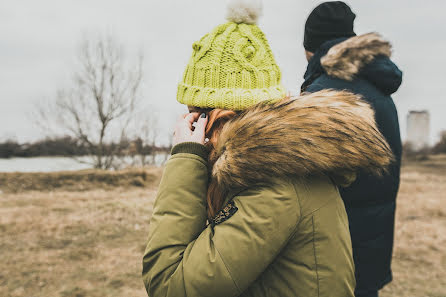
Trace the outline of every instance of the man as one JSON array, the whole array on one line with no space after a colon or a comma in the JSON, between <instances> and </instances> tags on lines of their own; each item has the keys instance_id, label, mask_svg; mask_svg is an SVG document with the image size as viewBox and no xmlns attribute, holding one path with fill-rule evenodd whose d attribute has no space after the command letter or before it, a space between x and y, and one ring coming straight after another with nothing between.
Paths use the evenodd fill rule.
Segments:
<instances>
[{"instance_id":1,"label":"man","mask_svg":"<svg viewBox=\"0 0 446 297\"><path fill-rule=\"evenodd\" d=\"M355 293L357 297L376 297L380 289L392 280L391 265L394 231L395 205L400 179L400 168L402 148L396 107L390 95L397 91L402 81L402 73L389 58L391 54L391 45L377 34L373 33L357 36L352 28L356 16L346 4L340 1L323 3L315 8L308 17L305 28L304 46L309 63L302 88L302 92L314 92L324 89L348 90L361 96L373 107L378 128L387 140L395 156L395 161L385 176L378 178L359 172L355 182L349 187L340 189L349 218L355 265L357 284Z\"/></svg>"}]
</instances>

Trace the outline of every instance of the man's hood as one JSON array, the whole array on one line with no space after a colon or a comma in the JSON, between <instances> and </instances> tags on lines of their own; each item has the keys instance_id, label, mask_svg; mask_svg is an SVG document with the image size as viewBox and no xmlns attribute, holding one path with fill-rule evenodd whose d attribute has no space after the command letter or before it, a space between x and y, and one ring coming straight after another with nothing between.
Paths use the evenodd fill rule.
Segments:
<instances>
[{"instance_id":1,"label":"man's hood","mask_svg":"<svg viewBox=\"0 0 446 297\"><path fill-rule=\"evenodd\" d=\"M352 81L355 77L360 77L367 80L385 94L390 95L397 91L401 84L402 80L402 73L396 65L390 60L391 54L391 44L375 32L349 38L342 38L330 41L322 45L310 62L305 77L307 84L323 73L333 77L348 81Z\"/></svg>"},{"instance_id":2,"label":"man's hood","mask_svg":"<svg viewBox=\"0 0 446 297\"><path fill-rule=\"evenodd\" d=\"M390 148L376 126L372 108L358 96L348 92L327 90L294 98L289 98L273 104L259 104L247 110L225 125L220 135L216 149L217 155L211 176L218 180L218 185L224 188L242 188L269 181L275 177L305 176L325 174L335 179L340 176L351 176L351 173L361 170L378 175L383 173L393 158Z\"/></svg>"}]
</instances>

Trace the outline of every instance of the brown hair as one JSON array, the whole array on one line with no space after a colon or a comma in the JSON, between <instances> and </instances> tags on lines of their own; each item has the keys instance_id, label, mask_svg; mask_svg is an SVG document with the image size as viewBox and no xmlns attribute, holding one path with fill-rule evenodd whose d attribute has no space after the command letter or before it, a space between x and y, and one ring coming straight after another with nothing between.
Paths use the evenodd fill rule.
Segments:
<instances>
[{"instance_id":1,"label":"brown hair","mask_svg":"<svg viewBox=\"0 0 446 297\"><path fill-rule=\"evenodd\" d=\"M207 195L208 217L213 218L220 210L223 206L224 200L228 189L223 189L219 188L216 180L212 178L212 168L218 157L216 154L216 147L219 135L222 129L227 122L234 118L237 114L236 112L229 110L218 109L214 109L208 112L208 121L205 132L206 136L209 140L206 145L209 151L208 163L211 170Z\"/></svg>"}]
</instances>

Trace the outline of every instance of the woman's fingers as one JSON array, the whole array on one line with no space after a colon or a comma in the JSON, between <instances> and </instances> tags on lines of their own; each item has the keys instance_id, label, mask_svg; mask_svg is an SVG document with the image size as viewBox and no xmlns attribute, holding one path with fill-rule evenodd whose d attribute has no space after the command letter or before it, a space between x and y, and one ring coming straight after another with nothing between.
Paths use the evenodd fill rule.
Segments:
<instances>
[{"instance_id":1,"label":"woman's fingers","mask_svg":"<svg viewBox=\"0 0 446 297\"><path fill-rule=\"evenodd\" d=\"M179 116L178 115L177 122L185 121L183 120L185 120L189 122L192 121L192 122L196 120L197 117L198 119L199 113L195 112L192 113L186 113Z\"/></svg>"},{"instance_id":2,"label":"woman's fingers","mask_svg":"<svg viewBox=\"0 0 446 297\"><path fill-rule=\"evenodd\" d=\"M178 121L175 130L174 139L173 143L176 144L183 142L195 142L199 143L204 144L205 134L205 130L207 123L207 117L205 113L200 114L200 113L195 112L183 115Z\"/></svg>"},{"instance_id":3,"label":"woman's fingers","mask_svg":"<svg viewBox=\"0 0 446 297\"><path fill-rule=\"evenodd\" d=\"M205 113L202 113L199 117L195 126L195 129L193 133L194 139L195 141L200 143L202 144L204 143L205 135L205 129L207 124L208 118Z\"/></svg>"},{"instance_id":4,"label":"woman's fingers","mask_svg":"<svg viewBox=\"0 0 446 297\"><path fill-rule=\"evenodd\" d=\"M193 124L199 116L199 113L195 113L197 112L193 113L190 113L185 115L184 120L185 121L188 128L192 131L194 130L193 125Z\"/></svg>"},{"instance_id":5,"label":"woman's fingers","mask_svg":"<svg viewBox=\"0 0 446 297\"><path fill-rule=\"evenodd\" d=\"M197 121L197 124L195 125L195 129L194 133L204 133L206 127L207 121L207 117L205 113L202 113L199 117Z\"/></svg>"},{"instance_id":6,"label":"woman's fingers","mask_svg":"<svg viewBox=\"0 0 446 297\"><path fill-rule=\"evenodd\" d=\"M199 113L195 112L193 113L189 113L185 115L184 119L191 124L197 120L199 116Z\"/></svg>"}]
</instances>

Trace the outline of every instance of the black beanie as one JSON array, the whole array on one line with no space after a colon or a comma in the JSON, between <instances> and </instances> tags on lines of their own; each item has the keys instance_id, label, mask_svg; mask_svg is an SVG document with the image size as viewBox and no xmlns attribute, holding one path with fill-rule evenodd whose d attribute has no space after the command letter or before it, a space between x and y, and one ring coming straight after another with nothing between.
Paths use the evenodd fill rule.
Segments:
<instances>
[{"instance_id":1,"label":"black beanie","mask_svg":"<svg viewBox=\"0 0 446 297\"><path fill-rule=\"evenodd\" d=\"M341 37L351 37L356 35L353 29L353 26L356 15L353 13L348 5L341 1L333 1L331 2L325 2L316 7L310 14L305 25L304 42L304 46L307 51L314 53L324 42Z\"/></svg>"}]
</instances>

